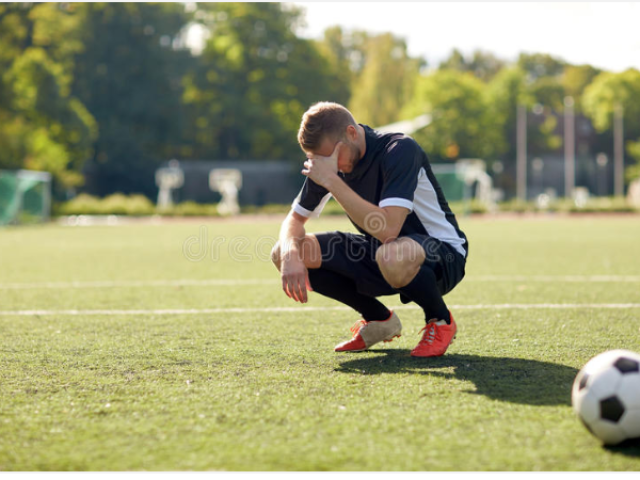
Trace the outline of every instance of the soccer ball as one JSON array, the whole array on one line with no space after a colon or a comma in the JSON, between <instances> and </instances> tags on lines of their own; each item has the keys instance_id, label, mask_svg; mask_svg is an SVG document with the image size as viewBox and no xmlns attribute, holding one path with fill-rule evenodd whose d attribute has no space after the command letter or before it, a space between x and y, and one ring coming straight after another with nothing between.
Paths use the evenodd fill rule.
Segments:
<instances>
[{"instance_id":1,"label":"soccer ball","mask_svg":"<svg viewBox=\"0 0 640 480\"><path fill-rule=\"evenodd\" d=\"M590 360L577 375L572 388L572 404L575 411L587 429L606 445L615 445L627 439L640 438L640 354L624 350L613 350L598 355Z\"/></svg>"}]
</instances>

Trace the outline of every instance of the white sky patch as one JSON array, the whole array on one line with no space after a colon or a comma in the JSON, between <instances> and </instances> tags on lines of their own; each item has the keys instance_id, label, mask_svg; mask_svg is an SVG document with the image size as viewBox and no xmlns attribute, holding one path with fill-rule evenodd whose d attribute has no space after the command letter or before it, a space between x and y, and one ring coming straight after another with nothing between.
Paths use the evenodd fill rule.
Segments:
<instances>
[{"instance_id":1,"label":"white sky patch","mask_svg":"<svg viewBox=\"0 0 640 480\"><path fill-rule=\"evenodd\" d=\"M532 3L464 2L291 2L306 11L306 25L297 33L308 38L320 38L327 27L339 25L347 29L365 30L374 33L391 32L406 39L410 55L426 57L430 67L434 67L449 55L454 47L468 55L479 48L506 60L515 60L520 52L552 54L574 64L587 64L613 71L621 71L631 67L640 68L640 37L637 26L640 19L640 3L582 2Z\"/></svg>"}]
</instances>

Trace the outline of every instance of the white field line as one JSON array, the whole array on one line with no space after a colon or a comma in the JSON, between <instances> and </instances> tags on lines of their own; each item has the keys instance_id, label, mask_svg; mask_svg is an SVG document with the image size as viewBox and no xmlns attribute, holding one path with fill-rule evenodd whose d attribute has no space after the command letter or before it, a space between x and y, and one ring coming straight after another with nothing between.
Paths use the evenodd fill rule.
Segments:
<instances>
[{"instance_id":1,"label":"white field line","mask_svg":"<svg viewBox=\"0 0 640 480\"><path fill-rule=\"evenodd\" d=\"M349 311L351 307L341 306L318 306L308 307L250 307L246 308L238 307L199 309L137 309L123 310L119 309L81 310L28 310L0 311L0 316L49 316L53 315L70 316L119 315L183 315L206 314L243 313L301 313L315 311ZM470 310L493 309L508 310L517 309L521 310L540 309L640 309L640 303L598 303L576 304L560 304L540 303L538 304L486 304L450 305L451 310ZM400 306L390 306L392 310L411 309L417 309L421 307L410 305L402 305Z\"/></svg>"},{"instance_id":2,"label":"white field line","mask_svg":"<svg viewBox=\"0 0 640 480\"><path fill-rule=\"evenodd\" d=\"M558 282L640 282L640 275L562 275L558 276L548 275L533 275L529 276L525 275L478 275L476 276L465 277L464 281L482 281L480 282L493 281L498 282L503 281Z\"/></svg>"},{"instance_id":3,"label":"white field line","mask_svg":"<svg viewBox=\"0 0 640 480\"><path fill-rule=\"evenodd\" d=\"M0 290L43 289L70 289L115 288L148 287L202 286L224 286L245 285L280 284L276 276L272 279L213 279L199 280L181 279L177 280L121 281L90 281L82 282L78 281L68 282L47 282L25 283L16 283L0 284Z\"/></svg>"},{"instance_id":4,"label":"white field line","mask_svg":"<svg viewBox=\"0 0 640 480\"><path fill-rule=\"evenodd\" d=\"M45 289L80 289L103 288L130 288L145 287L216 286L255 285L280 284L276 276L270 279L206 279L202 280L190 279L161 280L101 281L42 282L26 283L12 283L0 284L0 290ZM464 282L569 282L587 283L628 282L634 283L640 282L640 275L566 275L562 276L540 275L478 275L465 277Z\"/></svg>"}]
</instances>

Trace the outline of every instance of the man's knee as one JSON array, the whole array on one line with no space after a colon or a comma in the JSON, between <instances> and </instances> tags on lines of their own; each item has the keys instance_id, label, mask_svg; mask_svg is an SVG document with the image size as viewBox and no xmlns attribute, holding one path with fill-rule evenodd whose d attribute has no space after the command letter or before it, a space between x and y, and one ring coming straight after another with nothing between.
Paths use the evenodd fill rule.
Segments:
<instances>
[{"instance_id":1,"label":"man's knee","mask_svg":"<svg viewBox=\"0 0 640 480\"><path fill-rule=\"evenodd\" d=\"M408 238L398 240L384 244L377 249L376 254L376 261L386 281L394 288L401 288L407 285L415 277L424 261L424 253L421 246L416 242Z\"/></svg>"},{"instance_id":2,"label":"man's knee","mask_svg":"<svg viewBox=\"0 0 640 480\"><path fill-rule=\"evenodd\" d=\"M281 248L280 241L277 241L271 251L271 260L278 270L280 270L281 258Z\"/></svg>"},{"instance_id":3,"label":"man's knee","mask_svg":"<svg viewBox=\"0 0 640 480\"><path fill-rule=\"evenodd\" d=\"M302 240L299 245L299 254L304 263L307 268L318 268L321 266L322 258L321 250L317 238L312 234L307 234ZM278 269L280 269L283 259L283 248L281 242L277 241L271 251L271 260ZM288 251L285 247L284 252Z\"/></svg>"}]
</instances>

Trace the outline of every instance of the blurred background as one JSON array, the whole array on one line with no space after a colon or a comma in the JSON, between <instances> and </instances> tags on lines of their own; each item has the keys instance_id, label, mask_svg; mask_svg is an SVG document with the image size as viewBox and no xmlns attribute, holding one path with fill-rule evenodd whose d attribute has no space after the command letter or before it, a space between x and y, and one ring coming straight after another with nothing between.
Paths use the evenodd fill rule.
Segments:
<instances>
[{"instance_id":1,"label":"blurred background","mask_svg":"<svg viewBox=\"0 0 640 480\"><path fill-rule=\"evenodd\" d=\"M0 224L25 223L66 215L219 215L243 212L285 212L304 180L300 173L303 157L295 138L302 114L314 101L336 101L349 107L358 121L383 130L398 130L412 135L427 152L452 204L463 212L530 211L585 211L630 212L640 210L640 51L636 23L640 13L638 4L582 3L560 4L314 3L36 3L0 3Z\"/></svg>"}]
</instances>

